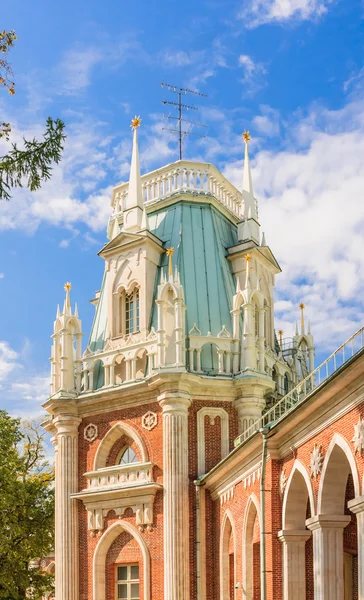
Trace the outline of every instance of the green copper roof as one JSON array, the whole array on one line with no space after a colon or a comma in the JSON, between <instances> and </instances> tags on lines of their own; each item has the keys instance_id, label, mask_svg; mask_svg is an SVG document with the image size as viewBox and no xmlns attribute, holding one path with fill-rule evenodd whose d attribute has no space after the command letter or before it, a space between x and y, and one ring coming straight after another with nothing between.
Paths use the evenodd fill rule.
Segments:
<instances>
[{"instance_id":1,"label":"green copper roof","mask_svg":"<svg viewBox=\"0 0 364 600\"><path fill-rule=\"evenodd\" d=\"M185 202L179 203L150 215L148 221L149 229L164 242L166 247L172 246L176 249L173 258L173 267L177 266L184 290L186 307L186 335L195 323L205 336L210 331L214 336L219 333L224 324L231 333L231 318L232 300L236 289L230 263L226 258L227 248L237 243L237 231L235 226L210 205ZM157 311L154 305L152 316L152 326L157 327ZM167 256L163 254L161 267L167 272Z\"/></svg>"}]
</instances>

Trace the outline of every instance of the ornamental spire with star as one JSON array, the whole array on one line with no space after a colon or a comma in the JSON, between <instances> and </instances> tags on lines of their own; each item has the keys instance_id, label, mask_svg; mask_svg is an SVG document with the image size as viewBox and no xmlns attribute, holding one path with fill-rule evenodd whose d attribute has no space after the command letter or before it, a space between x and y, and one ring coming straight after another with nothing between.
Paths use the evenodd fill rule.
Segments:
<instances>
[{"instance_id":1,"label":"ornamental spire with star","mask_svg":"<svg viewBox=\"0 0 364 600\"><path fill-rule=\"evenodd\" d=\"M242 136L245 146L245 153L243 173L242 200L241 216L245 224L240 226L238 234L240 241L246 241L250 240L254 241L256 245L260 245L260 236L257 205L254 195L252 179L249 156L248 147L251 138L249 131L244 131Z\"/></svg>"},{"instance_id":2,"label":"ornamental spire with star","mask_svg":"<svg viewBox=\"0 0 364 600\"><path fill-rule=\"evenodd\" d=\"M131 122L131 127L133 131L133 143L128 192L126 203L126 210L136 207L137 212L136 219L133 219L133 229L140 229L140 224L143 212L144 206L140 168L139 152L138 147L138 128L140 127L141 121L140 116L135 116ZM126 222L124 228L128 228L128 223Z\"/></svg>"}]
</instances>

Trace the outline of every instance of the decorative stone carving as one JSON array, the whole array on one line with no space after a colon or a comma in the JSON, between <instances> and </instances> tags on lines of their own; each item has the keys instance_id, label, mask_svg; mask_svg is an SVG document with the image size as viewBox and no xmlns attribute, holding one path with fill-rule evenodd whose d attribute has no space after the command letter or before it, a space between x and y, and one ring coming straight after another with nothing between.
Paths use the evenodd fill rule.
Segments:
<instances>
[{"instance_id":1,"label":"decorative stone carving","mask_svg":"<svg viewBox=\"0 0 364 600\"><path fill-rule=\"evenodd\" d=\"M287 484L288 478L285 472L285 468L283 466L280 473L279 484L280 494L282 498Z\"/></svg>"},{"instance_id":2,"label":"decorative stone carving","mask_svg":"<svg viewBox=\"0 0 364 600\"><path fill-rule=\"evenodd\" d=\"M221 330L218 334L217 337L220 338L231 338L231 334L229 332L226 328L224 324Z\"/></svg>"},{"instance_id":3,"label":"decorative stone carving","mask_svg":"<svg viewBox=\"0 0 364 600\"><path fill-rule=\"evenodd\" d=\"M198 328L195 322L193 328L189 331L189 335L199 335L199 336L201 335L201 331Z\"/></svg>"},{"instance_id":4,"label":"decorative stone carving","mask_svg":"<svg viewBox=\"0 0 364 600\"><path fill-rule=\"evenodd\" d=\"M149 411L143 415L142 420L142 427L147 430L150 431L156 426L158 421L158 417L157 414L151 411Z\"/></svg>"},{"instance_id":5,"label":"decorative stone carving","mask_svg":"<svg viewBox=\"0 0 364 600\"><path fill-rule=\"evenodd\" d=\"M321 450L322 450L322 446L315 443L314 447L310 454L311 454L310 465L311 478L317 479L318 476L321 472L322 468L323 456Z\"/></svg>"},{"instance_id":6,"label":"decorative stone carving","mask_svg":"<svg viewBox=\"0 0 364 600\"><path fill-rule=\"evenodd\" d=\"M98 434L98 430L97 425L93 424L90 424L85 427L84 432L84 439L89 442L93 441L97 438Z\"/></svg>"},{"instance_id":7,"label":"decorative stone carving","mask_svg":"<svg viewBox=\"0 0 364 600\"><path fill-rule=\"evenodd\" d=\"M358 451L361 456L363 449L364 451L364 422L360 417L357 425L354 425L354 435L351 441L354 443L354 450L356 454Z\"/></svg>"},{"instance_id":8,"label":"decorative stone carving","mask_svg":"<svg viewBox=\"0 0 364 600\"><path fill-rule=\"evenodd\" d=\"M47 561L44 559L43 558L40 562L40 567L44 569L44 567L45 569L47 565Z\"/></svg>"}]
</instances>

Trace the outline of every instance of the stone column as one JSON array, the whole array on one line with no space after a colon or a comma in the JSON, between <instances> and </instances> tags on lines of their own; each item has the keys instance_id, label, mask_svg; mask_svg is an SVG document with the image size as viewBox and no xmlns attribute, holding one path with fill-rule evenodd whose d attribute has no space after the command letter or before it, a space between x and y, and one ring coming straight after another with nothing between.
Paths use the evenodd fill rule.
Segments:
<instances>
[{"instance_id":1,"label":"stone column","mask_svg":"<svg viewBox=\"0 0 364 600\"><path fill-rule=\"evenodd\" d=\"M352 500L348 502L348 507L350 511L356 514L357 520L357 535L358 557L358 600L364 600L364 495Z\"/></svg>"},{"instance_id":2,"label":"stone column","mask_svg":"<svg viewBox=\"0 0 364 600\"><path fill-rule=\"evenodd\" d=\"M256 361L255 336L255 331L253 307L251 304L245 304L243 308L244 313L243 326L242 348L241 363L241 370L248 369L253 369L255 370L257 366Z\"/></svg>"},{"instance_id":3,"label":"stone column","mask_svg":"<svg viewBox=\"0 0 364 600\"><path fill-rule=\"evenodd\" d=\"M164 495L164 600L189 600L190 596L189 574L189 489L188 466L188 411L191 401L189 394L185 392L164 392L158 398L163 411L163 473Z\"/></svg>"},{"instance_id":4,"label":"stone column","mask_svg":"<svg viewBox=\"0 0 364 600\"><path fill-rule=\"evenodd\" d=\"M283 600L306 600L306 575L305 552L305 543L311 537L311 532L307 530L283 530L278 533L278 539L282 542L283 556Z\"/></svg>"},{"instance_id":5,"label":"stone column","mask_svg":"<svg viewBox=\"0 0 364 600\"><path fill-rule=\"evenodd\" d=\"M266 335L264 331L265 308L261 308L258 313L259 323L259 336L258 340L259 348L259 357L258 366L259 370L263 373L265 372L265 343Z\"/></svg>"},{"instance_id":6,"label":"stone column","mask_svg":"<svg viewBox=\"0 0 364 600\"><path fill-rule=\"evenodd\" d=\"M54 420L54 424L57 430L56 439L57 448L56 455L55 517L55 578L56 600L78 600L79 590L78 549L78 509L77 502L71 499L70 495L78 491L78 429L81 419L72 415L59 415Z\"/></svg>"},{"instance_id":7,"label":"stone column","mask_svg":"<svg viewBox=\"0 0 364 600\"><path fill-rule=\"evenodd\" d=\"M342 515L328 515L324 514L313 517L306 521L306 525L313 533L314 583L314 596L315 600L343 600L344 596L343 558L343 530L350 521L350 516Z\"/></svg>"}]
</instances>

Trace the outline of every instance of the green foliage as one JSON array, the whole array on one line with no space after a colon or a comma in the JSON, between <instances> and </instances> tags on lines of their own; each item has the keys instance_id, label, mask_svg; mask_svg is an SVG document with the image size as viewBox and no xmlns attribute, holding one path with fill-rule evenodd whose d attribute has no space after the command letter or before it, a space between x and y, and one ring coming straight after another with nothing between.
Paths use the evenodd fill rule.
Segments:
<instances>
[{"instance_id":1,"label":"green foliage","mask_svg":"<svg viewBox=\"0 0 364 600\"><path fill-rule=\"evenodd\" d=\"M51 176L51 166L52 162L59 163L63 147L63 142L65 138L64 131L64 123L58 119L54 121L49 117L47 120L47 126L42 142L35 139L29 140L24 140L24 148L20 150L16 144L12 144L12 148L7 155L0 157L0 199L9 199L11 187L22 187L25 179L26 185L32 192L39 189L42 181L48 180Z\"/></svg>"},{"instance_id":2,"label":"green foliage","mask_svg":"<svg viewBox=\"0 0 364 600\"><path fill-rule=\"evenodd\" d=\"M17 144L12 144L10 151L0 158L0 199L10 200L12 188L25 186L32 191L39 189L42 183L51 177L52 163L58 164L61 159L65 137L64 132L64 123L59 119L54 120L48 117L46 124L46 130L41 142L35 139L29 140L23 139L23 147L19 148ZM0 86L5 87L10 95L15 95L15 84L13 80L13 73L6 56L18 38L13 30L8 32L4 30L0 32ZM0 121L0 140L9 141L11 132L10 123Z\"/></svg>"},{"instance_id":3,"label":"green foliage","mask_svg":"<svg viewBox=\"0 0 364 600\"><path fill-rule=\"evenodd\" d=\"M41 571L34 561L40 557L49 555L54 546L54 472L45 459L43 440L39 425L32 423L22 424L19 419L14 419L4 411L0 411L0 600L22 600L29 598L37 600L47 591L52 590L53 577Z\"/></svg>"}]
</instances>

